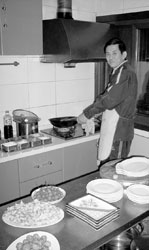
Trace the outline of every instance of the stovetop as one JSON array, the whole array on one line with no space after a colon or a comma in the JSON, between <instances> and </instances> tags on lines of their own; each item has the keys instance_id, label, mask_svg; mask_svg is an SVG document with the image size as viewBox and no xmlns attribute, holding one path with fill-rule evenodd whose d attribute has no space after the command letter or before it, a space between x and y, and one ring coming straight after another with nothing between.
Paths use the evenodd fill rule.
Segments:
<instances>
[{"instance_id":1,"label":"stovetop","mask_svg":"<svg viewBox=\"0 0 149 250\"><path fill-rule=\"evenodd\" d=\"M79 128L76 128L73 134L74 135L69 135L63 136L57 133L56 132L53 128L49 128L47 129L41 130L41 132L46 134L49 135L60 138L65 140L69 140L85 136L86 135L83 129Z\"/></svg>"}]
</instances>

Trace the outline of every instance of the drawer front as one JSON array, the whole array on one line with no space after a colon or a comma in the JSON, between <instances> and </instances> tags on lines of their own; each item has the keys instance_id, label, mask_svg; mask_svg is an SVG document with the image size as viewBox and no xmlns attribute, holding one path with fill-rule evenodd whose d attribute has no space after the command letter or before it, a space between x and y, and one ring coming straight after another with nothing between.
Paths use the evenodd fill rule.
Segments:
<instances>
[{"instance_id":1,"label":"drawer front","mask_svg":"<svg viewBox=\"0 0 149 250\"><path fill-rule=\"evenodd\" d=\"M54 185L62 182L63 180L63 176L62 171L58 171L58 172L45 176L31 180L24 182L20 183L20 196L24 196L30 194L33 189L37 187L40 187L42 185Z\"/></svg>"},{"instance_id":2,"label":"drawer front","mask_svg":"<svg viewBox=\"0 0 149 250\"><path fill-rule=\"evenodd\" d=\"M19 174L20 182L22 182L28 180L46 175L50 173L52 173L62 170L63 164L63 152L60 148L59 150L49 151L51 152L42 153L37 155L31 156L24 158L18 160L19 164Z\"/></svg>"}]
</instances>

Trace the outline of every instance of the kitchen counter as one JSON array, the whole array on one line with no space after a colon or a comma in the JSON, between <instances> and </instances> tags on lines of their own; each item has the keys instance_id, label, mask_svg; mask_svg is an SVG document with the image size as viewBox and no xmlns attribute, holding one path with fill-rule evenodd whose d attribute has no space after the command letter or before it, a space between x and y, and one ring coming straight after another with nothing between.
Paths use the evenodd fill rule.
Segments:
<instances>
[{"instance_id":1,"label":"kitchen counter","mask_svg":"<svg viewBox=\"0 0 149 250\"><path fill-rule=\"evenodd\" d=\"M111 240L115 236L128 229L140 221L149 216L149 208L148 204L144 205L136 204L126 198L125 193L123 199L113 204L120 207L120 217L107 225L106 225L101 229L96 231L92 227L78 219L74 217L67 214L65 210L65 204L81 196L85 195L86 191L86 186L88 182L94 179L99 178L99 171L95 172L60 185L66 192L65 199L56 205L60 207L65 211L65 215L63 220L57 224L52 226L42 228L34 229L30 229L16 228L8 225L3 222L1 218L3 213L7 207L13 205L13 203L0 207L0 249L4 250L16 239L22 235L29 232L34 231L44 231L48 232L52 234L58 239L61 249L62 250L94 250ZM23 203L31 200L30 196L23 199ZM20 200L16 201L20 203Z\"/></svg>"},{"instance_id":2,"label":"kitchen counter","mask_svg":"<svg viewBox=\"0 0 149 250\"><path fill-rule=\"evenodd\" d=\"M96 139L98 140L100 137L100 133L98 132L96 133L88 136L84 136L70 140L61 139L56 137L51 136L52 138L52 143L49 144L36 147L13 152L8 153L6 152L0 151L0 163L18 159L29 156L50 151L61 148L67 147L78 144ZM136 129L134 131L136 135L139 135L146 138L149 138L149 132L147 131Z\"/></svg>"},{"instance_id":3,"label":"kitchen counter","mask_svg":"<svg viewBox=\"0 0 149 250\"><path fill-rule=\"evenodd\" d=\"M9 153L2 151L0 151L0 163L18 159L29 156L54 150L62 148L67 147L78 144L96 139L99 139L99 133L95 133L95 134L87 136L84 136L77 138L69 140L62 139L55 137L51 136L52 139L52 143L45 145L40 146L32 148L30 148L18 151L10 152Z\"/></svg>"}]
</instances>

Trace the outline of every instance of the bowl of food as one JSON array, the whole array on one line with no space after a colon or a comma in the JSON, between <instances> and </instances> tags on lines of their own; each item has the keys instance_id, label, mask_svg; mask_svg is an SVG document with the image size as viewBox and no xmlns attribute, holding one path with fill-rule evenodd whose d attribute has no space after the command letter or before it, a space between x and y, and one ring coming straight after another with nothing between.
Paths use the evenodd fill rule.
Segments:
<instances>
[{"instance_id":1,"label":"bowl of food","mask_svg":"<svg viewBox=\"0 0 149 250\"><path fill-rule=\"evenodd\" d=\"M32 199L35 200L49 202L52 204L55 204L59 202L64 198L66 194L65 190L59 187L54 186L50 185L46 185L48 186L45 186L35 189L31 194Z\"/></svg>"}]
</instances>

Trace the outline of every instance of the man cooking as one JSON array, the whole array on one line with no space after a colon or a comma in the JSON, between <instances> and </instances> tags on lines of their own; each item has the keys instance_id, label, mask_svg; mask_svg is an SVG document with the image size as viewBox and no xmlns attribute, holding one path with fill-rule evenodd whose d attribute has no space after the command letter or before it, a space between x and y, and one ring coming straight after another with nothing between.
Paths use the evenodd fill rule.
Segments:
<instances>
[{"instance_id":1,"label":"man cooking","mask_svg":"<svg viewBox=\"0 0 149 250\"><path fill-rule=\"evenodd\" d=\"M127 157L129 153L131 144L134 134L134 118L136 106L137 92L137 78L135 73L129 64L128 65L126 47L123 41L118 38L112 38L105 44L104 49L105 54L107 62L111 69L109 77L109 81L106 88L103 93L99 94L95 100L91 105L84 109L82 113L77 117L78 124L85 124L93 117L97 114L102 113L102 120L100 134L99 150L98 155L98 159L101 164L109 160L120 158L122 159Z\"/></svg>"}]
</instances>

